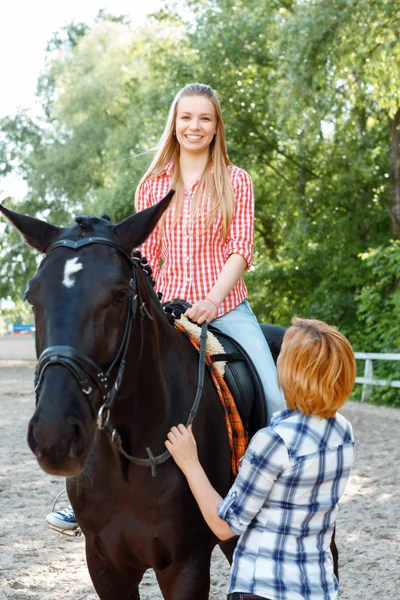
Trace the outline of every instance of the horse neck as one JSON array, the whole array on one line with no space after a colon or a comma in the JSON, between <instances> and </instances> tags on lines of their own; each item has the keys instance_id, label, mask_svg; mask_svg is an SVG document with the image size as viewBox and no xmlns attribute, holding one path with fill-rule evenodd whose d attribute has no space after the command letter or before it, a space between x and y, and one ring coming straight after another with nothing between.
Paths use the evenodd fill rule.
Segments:
<instances>
[{"instance_id":1,"label":"horse neck","mask_svg":"<svg viewBox=\"0 0 400 600\"><path fill-rule=\"evenodd\" d=\"M177 380L183 379L182 366L178 364L177 356L179 346L182 342L176 329L169 324L160 307L146 303L152 319L137 313L133 321L130 344L128 350L123 382L115 403L113 411L118 422L133 433L150 432L157 438L157 431L162 432L162 442L165 438L165 429L168 425L174 412L182 406L182 398L173 397L173 390L176 386Z\"/></svg>"}]
</instances>

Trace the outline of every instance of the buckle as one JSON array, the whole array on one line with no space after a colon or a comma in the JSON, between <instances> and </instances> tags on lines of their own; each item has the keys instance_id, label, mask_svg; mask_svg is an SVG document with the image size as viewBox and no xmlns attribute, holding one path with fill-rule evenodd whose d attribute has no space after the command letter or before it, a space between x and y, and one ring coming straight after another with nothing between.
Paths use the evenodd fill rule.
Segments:
<instances>
[{"instance_id":1,"label":"buckle","mask_svg":"<svg viewBox=\"0 0 400 600\"><path fill-rule=\"evenodd\" d=\"M105 403L100 408L98 412L97 419L96 418L97 428L100 430L104 429L105 423L109 420L110 414L110 410ZM104 414L105 412L106 410L106 414Z\"/></svg>"}]
</instances>

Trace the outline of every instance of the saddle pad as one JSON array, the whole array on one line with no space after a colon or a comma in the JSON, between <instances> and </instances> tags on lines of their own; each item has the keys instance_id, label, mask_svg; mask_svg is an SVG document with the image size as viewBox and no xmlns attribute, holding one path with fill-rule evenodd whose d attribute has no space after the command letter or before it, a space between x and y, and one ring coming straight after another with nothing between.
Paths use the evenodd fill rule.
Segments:
<instances>
[{"instance_id":1,"label":"saddle pad","mask_svg":"<svg viewBox=\"0 0 400 600\"><path fill-rule=\"evenodd\" d=\"M218 369L216 369L207 347L206 354L206 365L208 366L212 379L215 386L224 412L225 421L227 429L229 442L231 450L231 468L234 476L238 474L240 460L246 451L248 443L248 434L244 427L232 395L223 377ZM195 337L182 325L181 319L174 322L175 327L185 335L198 352L200 351L199 334ZM199 326L195 328L199 331Z\"/></svg>"},{"instance_id":2,"label":"saddle pad","mask_svg":"<svg viewBox=\"0 0 400 600\"><path fill-rule=\"evenodd\" d=\"M209 329L207 332L206 349L206 353L212 356L225 354L224 348L215 335ZM200 344L201 327L182 315L179 320L179 325L192 337ZM215 367L223 378L224 378L226 361L222 359L223 360L213 361Z\"/></svg>"}]
</instances>

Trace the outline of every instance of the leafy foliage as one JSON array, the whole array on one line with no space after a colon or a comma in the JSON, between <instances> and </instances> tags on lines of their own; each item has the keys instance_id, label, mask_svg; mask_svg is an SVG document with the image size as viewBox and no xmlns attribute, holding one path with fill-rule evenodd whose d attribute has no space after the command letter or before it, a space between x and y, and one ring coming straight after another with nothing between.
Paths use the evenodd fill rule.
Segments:
<instances>
[{"instance_id":1,"label":"leafy foliage","mask_svg":"<svg viewBox=\"0 0 400 600\"><path fill-rule=\"evenodd\" d=\"M358 309L357 313L358 321L357 336L358 344L367 344L370 352L389 352L400 338L400 240L391 240L387 245L371 249L360 256L365 266L365 278L364 283L356 299ZM374 361L374 377L388 380L393 379L400 379L396 363L389 363ZM388 388L384 392L373 389L373 397L377 400L400 406L400 390Z\"/></svg>"}]
</instances>

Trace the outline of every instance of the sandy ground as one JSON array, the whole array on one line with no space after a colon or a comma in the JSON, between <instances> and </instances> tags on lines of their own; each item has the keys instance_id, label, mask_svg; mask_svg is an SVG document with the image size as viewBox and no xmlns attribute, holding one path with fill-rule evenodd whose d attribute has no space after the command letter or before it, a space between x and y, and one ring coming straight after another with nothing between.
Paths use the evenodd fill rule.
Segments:
<instances>
[{"instance_id":1,"label":"sandy ground","mask_svg":"<svg viewBox=\"0 0 400 600\"><path fill-rule=\"evenodd\" d=\"M0 362L0 598L54 600L92 600L96 599L86 567L84 555L84 538L72 539L56 534L45 525L44 519L53 499L63 486L63 480L48 475L41 471L26 442L27 424L34 410L34 400L32 390L33 363ZM341 575L340 600L400 600L400 410L348 402L342 412L353 424L357 446L355 467L340 508L338 522L338 545L340 553ZM229 568L222 554L216 551L213 555L211 600L224 600ZM141 599L162 600L154 575L149 570L141 585Z\"/></svg>"}]
</instances>

